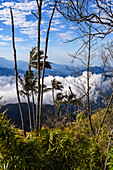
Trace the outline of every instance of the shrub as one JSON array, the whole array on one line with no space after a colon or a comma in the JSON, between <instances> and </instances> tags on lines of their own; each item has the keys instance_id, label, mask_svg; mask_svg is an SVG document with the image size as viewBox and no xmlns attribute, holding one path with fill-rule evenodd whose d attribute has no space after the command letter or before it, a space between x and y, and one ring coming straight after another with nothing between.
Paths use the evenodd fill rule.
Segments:
<instances>
[{"instance_id":1,"label":"shrub","mask_svg":"<svg viewBox=\"0 0 113 170\"><path fill-rule=\"evenodd\" d=\"M113 148L112 148L109 155L109 161L108 165L110 165L110 169L113 170Z\"/></svg>"},{"instance_id":2,"label":"shrub","mask_svg":"<svg viewBox=\"0 0 113 170\"><path fill-rule=\"evenodd\" d=\"M96 137L92 137L90 134L90 130L89 128L88 121L83 117L82 113L78 116L76 120L76 124L71 126L70 128L67 127L63 130L59 128L57 129L50 129L46 127L43 127L40 132L36 133L37 132L32 132L29 137L24 139L20 133L15 128L13 125L10 125L9 120L8 121L2 112L0 115L0 149L1 147L0 156L0 169L5 170L5 169L12 170L10 169L21 170L33 170L37 169L42 170L50 169L57 170L62 169L60 170L69 169L73 170L75 169L79 170L94 169L99 170L103 169L105 160L106 152L107 140L108 142L107 131L103 130L100 137L98 139L98 143ZM111 155L111 162L113 158Z\"/></svg>"}]
</instances>

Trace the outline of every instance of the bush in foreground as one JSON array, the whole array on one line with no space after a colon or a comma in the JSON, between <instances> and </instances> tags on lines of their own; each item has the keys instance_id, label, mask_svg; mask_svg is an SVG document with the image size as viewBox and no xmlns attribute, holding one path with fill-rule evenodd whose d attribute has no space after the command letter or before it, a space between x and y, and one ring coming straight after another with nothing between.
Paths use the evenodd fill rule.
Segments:
<instances>
[{"instance_id":1,"label":"bush in foreground","mask_svg":"<svg viewBox=\"0 0 113 170\"><path fill-rule=\"evenodd\" d=\"M76 120L76 124L72 125L69 129L68 127L62 130L60 129L50 129L44 126L38 134L34 132L30 134L29 138L23 138L21 134L18 133L18 130L15 129L13 125L10 125L9 120L6 119L2 113L0 115L0 149L1 147L0 156L0 169L5 170L5 169L12 170L10 169L21 170L25 169L30 170L40 169L44 170L49 169L57 170L62 169L62 170L67 169L88 170L93 169L100 170L104 168L104 164L105 160L107 143L108 139L107 132L101 134L101 136L97 141L95 137L91 137L89 128L87 120L83 119L82 115L79 115Z\"/></svg>"}]
</instances>

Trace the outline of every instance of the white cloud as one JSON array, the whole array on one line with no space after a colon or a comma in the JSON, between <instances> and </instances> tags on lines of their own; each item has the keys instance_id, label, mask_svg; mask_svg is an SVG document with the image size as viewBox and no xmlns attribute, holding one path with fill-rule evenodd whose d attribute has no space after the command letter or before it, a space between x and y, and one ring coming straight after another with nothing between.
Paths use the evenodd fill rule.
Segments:
<instances>
[{"instance_id":1,"label":"white cloud","mask_svg":"<svg viewBox=\"0 0 113 170\"><path fill-rule=\"evenodd\" d=\"M37 10L36 1L31 1L29 2L27 1L22 2L24 3L20 2L6 2L2 3L2 7L4 8L0 9L0 19L2 22L4 24L8 26L12 25L11 24L10 9L9 7L11 6L12 8L14 19L14 23L15 27L19 28L20 29L24 29L20 32L26 34L29 36L29 34L31 39L31 33L30 35L31 29L31 28L36 29L37 25L37 21L34 22L33 20L29 20L28 21L27 16L32 15L31 12L32 11L33 11ZM26 28L30 29L26 31ZM33 36L33 30L32 32L32 38Z\"/></svg>"},{"instance_id":2,"label":"white cloud","mask_svg":"<svg viewBox=\"0 0 113 170\"><path fill-rule=\"evenodd\" d=\"M0 39L2 39L4 41L11 41L11 37L7 36L4 36L0 34Z\"/></svg>"},{"instance_id":3,"label":"white cloud","mask_svg":"<svg viewBox=\"0 0 113 170\"><path fill-rule=\"evenodd\" d=\"M41 37L41 42L45 42L45 38Z\"/></svg>"},{"instance_id":4,"label":"white cloud","mask_svg":"<svg viewBox=\"0 0 113 170\"><path fill-rule=\"evenodd\" d=\"M31 39L32 38L36 37L37 33L37 32L36 28L27 28L23 29L23 27L20 31L20 33L28 35Z\"/></svg>"},{"instance_id":5,"label":"white cloud","mask_svg":"<svg viewBox=\"0 0 113 170\"><path fill-rule=\"evenodd\" d=\"M77 78L69 76L64 78L63 77L55 76L56 77L51 76L45 77L44 82L47 86L47 87L51 87L51 80L52 82L53 78L56 78L56 80L60 81L64 87L63 91L61 92L63 93L67 92L68 94L70 93L69 86L70 86L72 91L76 96L76 98L79 98L85 94L87 90L87 84L86 80L87 72L84 72L82 76L76 77ZM0 79L0 96L4 96L3 97L2 103L5 99L6 101L6 103L16 103L17 101L16 92L15 81L13 76L8 77L4 76L1 76ZM102 78L102 76L103 75L99 74L98 75L90 73L90 88L91 86L90 95L90 100L96 102L99 96L99 91ZM101 86L103 93L105 93L109 91L111 87L111 80L112 79L108 78L106 80L102 82L102 86ZM52 92L50 91L44 94L44 104L52 104ZM23 98L21 98L23 103L24 101L25 103L25 99ZM55 96L56 94L60 91L55 91ZM85 101L85 98L84 99Z\"/></svg>"},{"instance_id":6,"label":"white cloud","mask_svg":"<svg viewBox=\"0 0 113 170\"><path fill-rule=\"evenodd\" d=\"M21 34L24 34L28 36L28 38L32 39L36 38L37 34L37 18L30 12L35 12L33 13L37 14L37 4L35 0L27 1L29 0L17 0L19 1L4 2L4 0L1 4L2 8L0 8L0 20L4 25L11 26L10 5L12 8L12 10L14 18L14 24L15 28L17 28ZM48 20L52 12L52 11L49 7L48 9L48 5L44 0L43 2L42 9L43 15L42 13L41 30L43 34L44 34L47 29L48 24ZM52 21L52 26L51 31L60 31L59 27L60 28L65 28L65 25L61 25L62 23L60 19L59 18L61 15L56 11L55 10L55 15ZM10 37L5 37L7 38L0 37L4 39L4 41L7 41L11 39ZM22 41L22 39L17 39L17 41ZM44 41L44 38L41 40ZM3 29L2 27L1 29Z\"/></svg>"},{"instance_id":7,"label":"white cloud","mask_svg":"<svg viewBox=\"0 0 113 170\"><path fill-rule=\"evenodd\" d=\"M55 18L59 18L63 16L57 11L55 11L54 19Z\"/></svg>"},{"instance_id":8,"label":"white cloud","mask_svg":"<svg viewBox=\"0 0 113 170\"><path fill-rule=\"evenodd\" d=\"M5 46L9 44L5 42L0 42L1 47L2 46Z\"/></svg>"},{"instance_id":9,"label":"white cloud","mask_svg":"<svg viewBox=\"0 0 113 170\"><path fill-rule=\"evenodd\" d=\"M32 2L24 1L24 3L22 2L23 3L19 2L18 3L16 2L6 2L2 3L2 7L12 7L14 9L18 9L22 11L27 11L36 10L37 8L36 1L30 1Z\"/></svg>"},{"instance_id":10,"label":"white cloud","mask_svg":"<svg viewBox=\"0 0 113 170\"><path fill-rule=\"evenodd\" d=\"M72 26L68 28L74 30L78 28L79 27Z\"/></svg>"},{"instance_id":11,"label":"white cloud","mask_svg":"<svg viewBox=\"0 0 113 170\"><path fill-rule=\"evenodd\" d=\"M0 18L1 20L10 19L10 9L6 8L2 9L0 11Z\"/></svg>"},{"instance_id":12,"label":"white cloud","mask_svg":"<svg viewBox=\"0 0 113 170\"><path fill-rule=\"evenodd\" d=\"M12 39L12 37L8 36L4 36L0 34L0 39L3 41L11 41ZM20 37L15 37L16 42L24 42L25 40L26 39L18 38Z\"/></svg>"},{"instance_id":13,"label":"white cloud","mask_svg":"<svg viewBox=\"0 0 113 170\"><path fill-rule=\"evenodd\" d=\"M23 42L27 40L17 37L15 37L15 41L18 42Z\"/></svg>"},{"instance_id":14,"label":"white cloud","mask_svg":"<svg viewBox=\"0 0 113 170\"><path fill-rule=\"evenodd\" d=\"M3 5L1 6L6 7L10 7L14 5L14 2L5 2L1 4Z\"/></svg>"},{"instance_id":15,"label":"white cloud","mask_svg":"<svg viewBox=\"0 0 113 170\"><path fill-rule=\"evenodd\" d=\"M48 4L47 5L46 1L43 1L42 4L42 8L45 8Z\"/></svg>"},{"instance_id":16,"label":"white cloud","mask_svg":"<svg viewBox=\"0 0 113 170\"><path fill-rule=\"evenodd\" d=\"M63 40L68 40L72 39L74 35L73 36L73 31L66 31L65 33L63 32L64 33L59 33L58 36Z\"/></svg>"},{"instance_id":17,"label":"white cloud","mask_svg":"<svg viewBox=\"0 0 113 170\"><path fill-rule=\"evenodd\" d=\"M59 31L61 30L57 28L53 28L52 26L51 31Z\"/></svg>"},{"instance_id":18,"label":"white cloud","mask_svg":"<svg viewBox=\"0 0 113 170\"><path fill-rule=\"evenodd\" d=\"M65 26L67 25L61 25L58 27L63 28L67 27Z\"/></svg>"},{"instance_id":19,"label":"white cloud","mask_svg":"<svg viewBox=\"0 0 113 170\"><path fill-rule=\"evenodd\" d=\"M8 76L10 77L4 76L0 76L0 86L4 86L8 84L13 84L15 81L15 77L13 76Z\"/></svg>"},{"instance_id":20,"label":"white cloud","mask_svg":"<svg viewBox=\"0 0 113 170\"><path fill-rule=\"evenodd\" d=\"M62 23L59 19L53 19L52 22L51 26L52 25L53 26L58 25Z\"/></svg>"}]
</instances>

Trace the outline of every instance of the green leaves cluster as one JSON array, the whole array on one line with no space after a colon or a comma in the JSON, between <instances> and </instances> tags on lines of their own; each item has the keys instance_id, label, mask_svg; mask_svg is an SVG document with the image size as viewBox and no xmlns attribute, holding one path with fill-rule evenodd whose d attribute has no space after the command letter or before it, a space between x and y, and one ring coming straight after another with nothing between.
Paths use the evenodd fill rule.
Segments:
<instances>
[{"instance_id":1,"label":"green leaves cluster","mask_svg":"<svg viewBox=\"0 0 113 170\"><path fill-rule=\"evenodd\" d=\"M35 77L34 73L35 72L30 70L29 72L28 69L25 73L23 78L19 76L19 80L21 88L20 93L23 97L31 95L32 92L37 93L37 86L36 85L37 77Z\"/></svg>"},{"instance_id":2,"label":"green leaves cluster","mask_svg":"<svg viewBox=\"0 0 113 170\"><path fill-rule=\"evenodd\" d=\"M86 170L95 169L99 170L103 169L105 160L107 143L108 140L107 132L103 132L97 142L96 138L90 136L90 130L87 119L84 119L82 113L76 118L76 123L69 128L67 127L64 129L50 129L44 126L38 134L35 132L30 133L29 138L23 138L18 132L18 130L15 130L14 126L10 124L9 119L8 121L2 112L0 115L0 149L1 147L0 154L0 169L2 170L9 169L7 170L14 169L24 169L32 170L39 169L54 169L58 170L69 169ZM111 162L113 157L111 155Z\"/></svg>"},{"instance_id":3,"label":"green leaves cluster","mask_svg":"<svg viewBox=\"0 0 113 170\"><path fill-rule=\"evenodd\" d=\"M34 67L32 68L38 69L37 62L37 48L36 47L34 48L30 51L30 56L29 67ZM40 51L40 69L42 70L43 69L43 65L44 53L43 51ZM50 69L51 69L51 65L50 62L47 61L48 57L49 56L46 56L45 67L45 68Z\"/></svg>"},{"instance_id":4,"label":"green leaves cluster","mask_svg":"<svg viewBox=\"0 0 113 170\"><path fill-rule=\"evenodd\" d=\"M110 169L113 170L113 149L112 147L110 154L109 153L109 158L110 160L108 164L110 165Z\"/></svg>"}]
</instances>

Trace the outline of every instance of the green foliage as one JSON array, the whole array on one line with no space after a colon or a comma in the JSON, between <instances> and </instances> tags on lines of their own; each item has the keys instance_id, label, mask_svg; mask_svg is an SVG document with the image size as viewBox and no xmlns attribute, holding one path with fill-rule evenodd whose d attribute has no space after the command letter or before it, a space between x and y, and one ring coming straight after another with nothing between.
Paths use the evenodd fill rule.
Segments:
<instances>
[{"instance_id":1,"label":"green foliage","mask_svg":"<svg viewBox=\"0 0 113 170\"><path fill-rule=\"evenodd\" d=\"M36 47L32 49L30 53L30 58L29 67L34 67L32 68L38 69L37 62L37 48ZM43 51L40 51L40 55L39 53L40 59L40 69L42 70L43 69L43 65L44 53ZM50 62L47 61L48 57L49 56L46 56L45 67L45 68L50 69L51 69L51 65Z\"/></svg>"},{"instance_id":2,"label":"green foliage","mask_svg":"<svg viewBox=\"0 0 113 170\"><path fill-rule=\"evenodd\" d=\"M69 128L67 127L64 129L50 129L44 126L39 133L35 132L30 133L29 137L24 139L14 127L13 125L10 125L9 120L8 121L2 112L0 115L0 149L1 147L0 154L0 169L3 170L7 169L9 170L13 169L22 170L26 169L29 170L41 169L39 170L53 169L57 170L61 169L62 170L66 169L77 170L88 170L94 169L99 170L103 169L106 155L106 151L108 139L107 132L103 130L97 142L97 138L90 135L90 130L87 119L85 119L83 114L81 113L77 116L76 123ZM113 162L113 158L112 149L110 162ZM112 169L112 163L111 166Z\"/></svg>"},{"instance_id":3,"label":"green foliage","mask_svg":"<svg viewBox=\"0 0 113 170\"><path fill-rule=\"evenodd\" d=\"M36 87L37 78L35 76L34 71L30 71L32 70L28 71L28 69L25 73L23 78L22 79L19 75L18 77L19 77L20 86L21 88L20 93L23 97L28 96L30 96L33 91L36 95L37 91L37 85Z\"/></svg>"},{"instance_id":4,"label":"green foliage","mask_svg":"<svg viewBox=\"0 0 113 170\"><path fill-rule=\"evenodd\" d=\"M16 142L15 138L15 134L16 134L14 129L13 126L10 126L9 119L8 121L5 117L4 119L4 114L0 113L0 149L1 147L0 156L0 169L7 169L7 167L12 167L13 161L14 161L13 150L15 147Z\"/></svg>"},{"instance_id":5,"label":"green foliage","mask_svg":"<svg viewBox=\"0 0 113 170\"><path fill-rule=\"evenodd\" d=\"M110 158L108 165L110 165L110 169L113 170L113 148L112 148L109 155L109 160Z\"/></svg>"}]
</instances>

